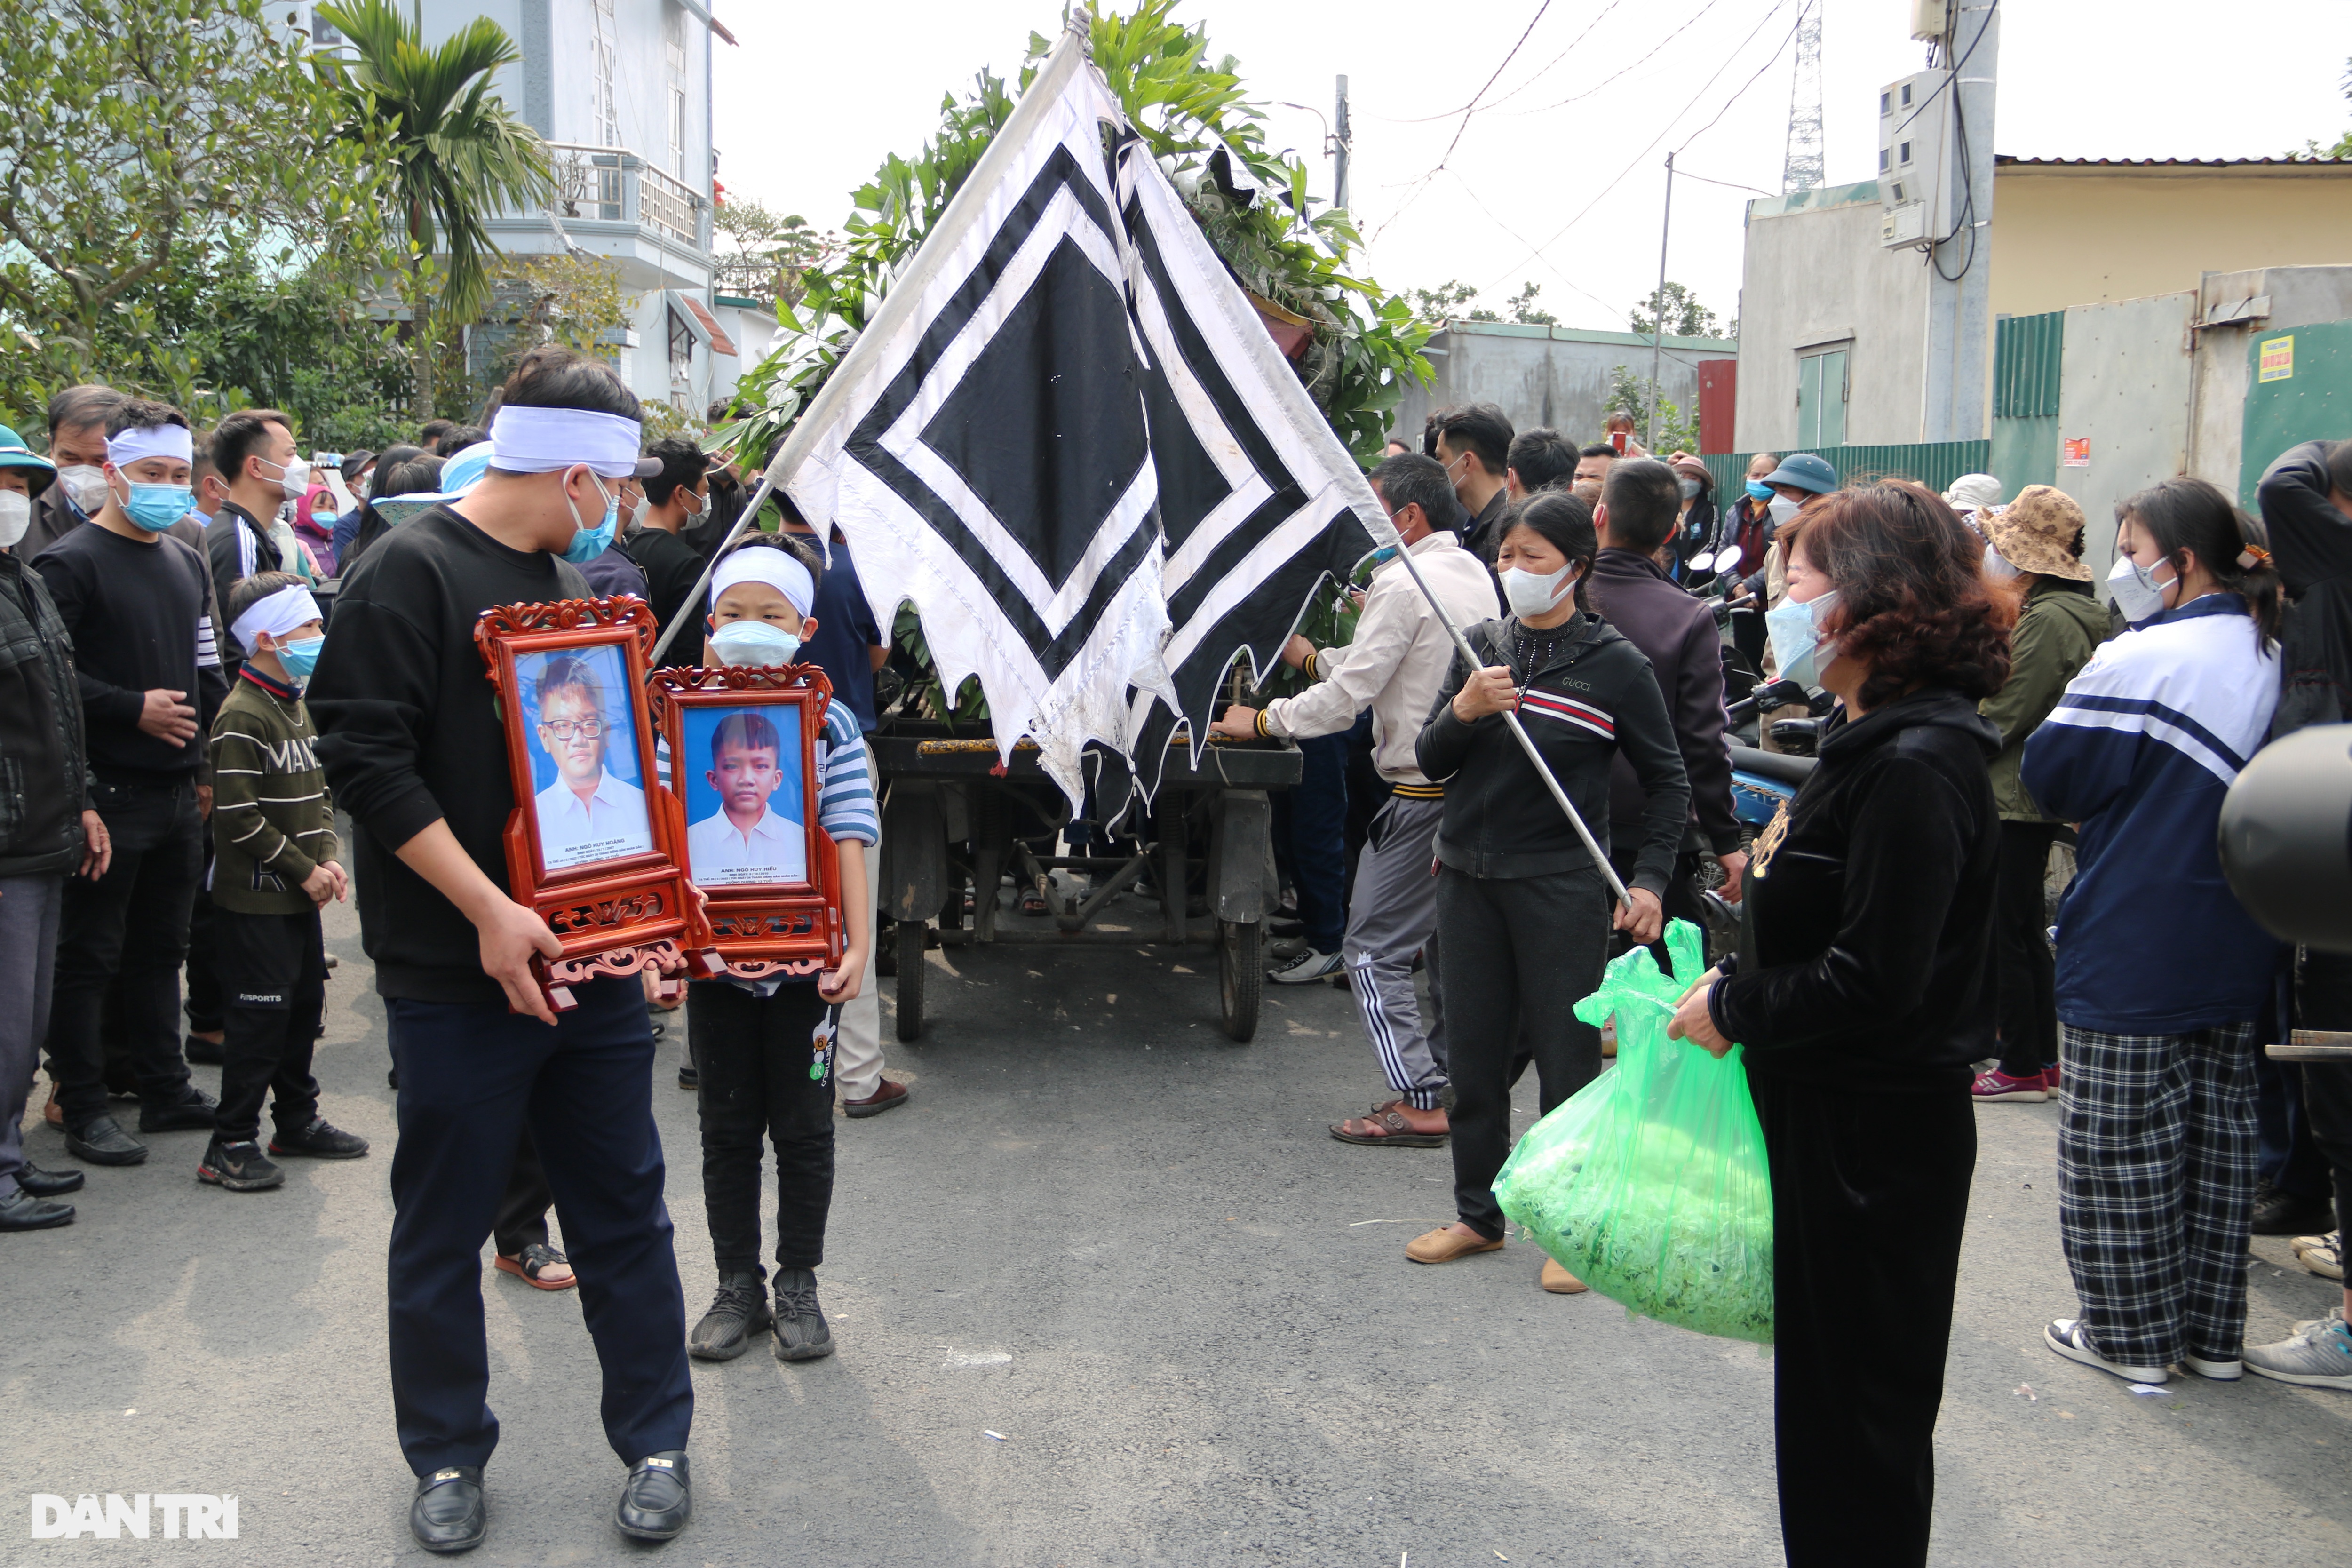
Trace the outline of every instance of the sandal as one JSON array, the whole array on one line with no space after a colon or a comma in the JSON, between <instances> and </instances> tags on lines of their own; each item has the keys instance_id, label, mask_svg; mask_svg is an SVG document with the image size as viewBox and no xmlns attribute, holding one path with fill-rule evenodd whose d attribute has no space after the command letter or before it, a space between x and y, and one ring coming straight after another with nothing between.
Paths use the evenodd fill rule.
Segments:
<instances>
[{"instance_id":1,"label":"sandal","mask_svg":"<svg viewBox=\"0 0 2352 1568\"><path fill-rule=\"evenodd\" d=\"M566 1257L562 1252L545 1243L534 1243L525 1247L518 1258L500 1254L496 1258L496 1268L517 1276L531 1286L541 1290L555 1291L572 1289L578 1282L576 1274L572 1272ZM556 1267L563 1268L564 1277L558 1281L542 1278L548 1271Z\"/></svg>"},{"instance_id":2,"label":"sandal","mask_svg":"<svg viewBox=\"0 0 2352 1568\"><path fill-rule=\"evenodd\" d=\"M1338 1141L1364 1145L1385 1145L1412 1148L1442 1148L1447 1144L1451 1128L1426 1131L1411 1119L1415 1116L1444 1118L1444 1111L1417 1111L1401 1099L1372 1106L1366 1117L1350 1118L1330 1127L1330 1135Z\"/></svg>"}]
</instances>

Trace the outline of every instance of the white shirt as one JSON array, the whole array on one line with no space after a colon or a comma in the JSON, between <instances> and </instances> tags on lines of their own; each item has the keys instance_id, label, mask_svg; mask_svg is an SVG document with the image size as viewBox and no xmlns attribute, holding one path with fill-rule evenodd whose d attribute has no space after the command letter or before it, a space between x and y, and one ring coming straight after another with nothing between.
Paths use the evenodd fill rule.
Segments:
<instances>
[{"instance_id":1,"label":"white shirt","mask_svg":"<svg viewBox=\"0 0 2352 1568\"><path fill-rule=\"evenodd\" d=\"M601 770L596 787L587 803L562 777L535 797L543 865L550 871L652 850L647 813L643 791L614 779L608 771Z\"/></svg>"},{"instance_id":2,"label":"white shirt","mask_svg":"<svg viewBox=\"0 0 2352 1568\"><path fill-rule=\"evenodd\" d=\"M688 833L689 879L703 887L806 881L806 827L763 806L761 815L748 832L737 828L722 808L709 817L690 825Z\"/></svg>"}]
</instances>

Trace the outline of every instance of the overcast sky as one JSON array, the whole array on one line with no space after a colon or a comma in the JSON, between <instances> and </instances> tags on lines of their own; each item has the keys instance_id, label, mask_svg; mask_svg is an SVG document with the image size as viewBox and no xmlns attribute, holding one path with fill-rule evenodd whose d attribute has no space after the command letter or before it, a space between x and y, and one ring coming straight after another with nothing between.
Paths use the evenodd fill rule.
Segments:
<instances>
[{"instance_id":1,"label":"overcast sky","mask_svg":"<svg viewBox=\"0 0 2352 1568\"><path fill-rule=\"evenodd\" d=\"M1206 23L1213 50L1234 55L1252 97L1331 108L1335 74L1349 76L1354 123L1353 205L1372 243L1369 272L1392 289L1461 279L1496 307L1528 280L1566 324L1623 330L1627 308L1655 287L1665 152L1691 174L1777 194L1781 184L1799 0L1454 0L1435 6L1389 0L1188 0L1178 14ZM2001 154L2057 157L2240 157L2273 155L2352 127L2342 83L2352 45L2352 0L2251 0L2229 6L2174 0L2011 0L2003 7L1995 148ZM834 227L848 213L848 195L889 152L914 153L935 128L940 95L985 66L1011 74L1030 33L1058 26L1059 0L888 0L852 13L864 22L818 34L803 6L721 0L719 14L742 44L717 50L716 137L726 189ZM1907 38L1908 0L1824 0L1823 68L1828 182L1865 180L1874 173L1877 88L1925 66L1925 47ZM1739 286L1742 205L1759 192L1677 179L1667 272L1728 318ZM1309 111L1272 107L1270 139L1307 157L1317 196L1331 194L1322 123ZM1501 66L1480 110L1461 116Z\"/></svg>"}]
</instances>

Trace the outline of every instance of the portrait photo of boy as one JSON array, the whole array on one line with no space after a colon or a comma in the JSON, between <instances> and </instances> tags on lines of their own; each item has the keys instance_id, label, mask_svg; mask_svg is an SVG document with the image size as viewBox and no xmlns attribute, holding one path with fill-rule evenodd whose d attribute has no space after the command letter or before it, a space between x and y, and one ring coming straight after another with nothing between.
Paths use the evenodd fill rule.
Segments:
<instances>
[{"instance_id":1,"label":"portrait photo of boy","mask_svg":"<svg viewBox=\"0 0 2352 1568\"><path fill-rule=\"evenodd\" d=\"M787 743L774 722L757 708L732 710L699 710L688 714L685 729L689 757L702 752L696 731L708 731L709 766L703 773L703 788L689 787L688 868L690 879L704 887L807 881L805 818L802 803L797 734ZM694 816L715 798L715 810ZM789 723L797 714L783 709Z\"/></svg>"}]
</instances>

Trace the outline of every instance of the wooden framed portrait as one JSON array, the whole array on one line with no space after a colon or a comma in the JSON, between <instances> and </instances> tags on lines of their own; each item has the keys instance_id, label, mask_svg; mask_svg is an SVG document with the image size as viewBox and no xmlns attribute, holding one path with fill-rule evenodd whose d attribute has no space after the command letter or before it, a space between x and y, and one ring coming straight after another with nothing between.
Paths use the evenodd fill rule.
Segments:
<instances>
[{"instance_id":1,"label":"wooden framed portrait","mask_svg":"<svg viewBox=\"0 0 2352 1568\"><path fill-rule=\"evenodd\" d=\"M718 974L720 965L686 875L683 823L676 800L659 784L645 692L647 656L657 626L643 601L624 597L499 606L484 612L474 633L499 703L515 801L504 837L512 898L542 915L563 945L562 957L543 963L542 986L559 1012L573 1005L567 987L596 974L631 973L649 966L662 973Z\"/></svg>"},{"instance_id":2,"label":"wooden framed portrait","mask_svg":"<svg viewBox=\"0 0 2352 1568\"><path fill-rule=\"evenodd\" d=\"M687 874L708 900L706 913L715 948L730 973L748 978L809 975L837 967L846 948L835 845L819 825L816 750L832 689L826 678L812 665L789 668L662 668L653 672L649 690L668 754L670 792L682 807Z\"/></svg>"}]
</instances>

